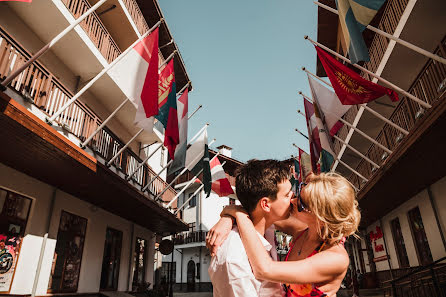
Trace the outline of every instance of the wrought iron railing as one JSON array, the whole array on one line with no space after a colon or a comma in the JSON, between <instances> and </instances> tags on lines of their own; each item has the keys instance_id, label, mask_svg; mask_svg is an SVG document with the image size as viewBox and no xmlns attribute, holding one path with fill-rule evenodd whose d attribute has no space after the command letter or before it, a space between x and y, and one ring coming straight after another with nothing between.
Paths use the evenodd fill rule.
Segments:
<instances>
[{"instance_id":1,"label":"wrought iron railing","mask_svg":"<svg viewBox=\"0 0 446 297\"><path fill-rule=\"evenodd\" d=\"M400 296L409 297L429 297L431 296L446 297L446 265L444 262L446 261L446 257L444 257L428 265L417 268L409 273L389 281L383 282L383 287L387 296L391 296L396 297Z\"/></svg>"},{"instance_id":2,"label":"wrought iron railing","mask_svg":"<svg viewBox=\"0 0 446 297\"><path fill-rule=\"evenodd\" d=\"M185 231L187 232L177 233L174 238L174 244L177 245L183 244L194 243L204 242L206 238L206 236L208 232L206 231Z\"/></svg>"},{"instance_id":3,"label":"wrought iron railing","mask_svg":"<svg viewBox=\"0 0 446 297\"><path fill-rule=\"evenodd\" d=\"M40 63L36 61L29 66L18 76L13 80L9 86L49 116L53 115L60 107L73 97L72 93ZM78 99L58 117L54 120L81 140L85 140L101 125L102 121L95 113ZM0 78L3 79L30 58L30 54L0 26ZM106 127L96 134L88 145L92 150L108 162L124 145L122 141ZM116 167L125 174L131 173L142 160L131 150L127 148L114 162ZM145 163L131 179L140 186L144 186L157 174ZM154 195L160 193L168 184L162 179L157 177L148 189ZM170 187L162 196L163 201L170 201L177 193ZM175 201L173 208L177 207Z\"/></svg>"}]
</instances>

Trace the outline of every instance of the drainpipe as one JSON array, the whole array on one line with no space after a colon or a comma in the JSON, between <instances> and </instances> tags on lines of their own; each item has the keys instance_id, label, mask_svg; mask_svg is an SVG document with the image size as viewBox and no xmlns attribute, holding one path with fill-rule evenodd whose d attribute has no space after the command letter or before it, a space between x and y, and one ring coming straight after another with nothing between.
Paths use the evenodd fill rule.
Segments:
<instances>
[{"instance_id":1,"label":"drainpipe","mask_svg":"<svg viewBox=\"0 0 446 297\"><path fill-rule=\"evenodd\" d=\"M131 286L132 265L133 259L133 253L135 249L134 245L133 247L134 237L134 232L135 226L134 228L134 224L132 221L131 228L130 246L129 257L128 270L129 270L128 274L127 283L128 284L127 288L130 292L133 288Z\"/></svg>"},{"instance_id":2,"label":"drainpipe","mask_svg":"<svg viewBox=\"0 0 446 297\"><path fill-rule=\"evenodd\" d=\"M446 250L446 242L443 229L439 219L438 208L435 202L435 200L430 186L428 186L427 189L427 191L431 205L432 206L436 221L440 234L445 250Z\"/></svg>"},{"instance_id":3,"label":"drainpipe","mask_svg":"<svg viewBox=\"0 0 446 297\"><path fill-rule=\"evenodd\" d=\"M41 247L40 252L38 263L31 293L31 297L35 297L39 280L45 250L48 237L49 230L50 228L52 215L54 210L54 206L57 190L57 188L53 188L53 191L50 203L49 212L48 218L46 224L46 232L44 235Z\"/></svg>"}]
</instances>

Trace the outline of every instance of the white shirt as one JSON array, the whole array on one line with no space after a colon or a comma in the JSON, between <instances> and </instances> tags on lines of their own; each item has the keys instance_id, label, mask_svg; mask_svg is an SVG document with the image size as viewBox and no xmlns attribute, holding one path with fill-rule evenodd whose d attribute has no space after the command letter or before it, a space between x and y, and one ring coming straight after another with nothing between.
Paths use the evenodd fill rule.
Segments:
<instances>
[{"instance_id":1,"label":"white shirt","mask_svg":"<svg viewBox=\"0 0 446 297\"><path fill-rule=\"evenodd\" d=\"M213 297L280 297L284 296L284 292L280 284L256 279L253 273L245 250L236 226L230 232L227 238L224 242L218 249L216 255L212 257L208 271L213 285ZM273 260L277 260L277 253L275 249L274 236L274 228L271 227L265 231L265 237L258 234L262 242L264 247L270 254Z\"/></svg>"}]
</instances>

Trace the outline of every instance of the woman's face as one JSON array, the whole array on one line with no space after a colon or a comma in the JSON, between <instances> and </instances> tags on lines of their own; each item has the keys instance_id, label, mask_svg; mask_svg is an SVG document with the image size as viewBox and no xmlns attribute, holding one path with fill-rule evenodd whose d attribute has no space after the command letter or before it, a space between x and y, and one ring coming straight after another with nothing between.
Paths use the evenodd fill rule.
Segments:
<instances>
[{"instance_id":1,"label":"woman's face","mask_svg":"<svg viewBox=\"0 0 446 297\"><path fill-rule=\"evenodd\" d=\"M309 226L314 224L318 221L317 220L316 216L308 209L308 199L306 199L305 190L302 190L301 194L301 198L305 208L303 211L299 212L298 210L298 206L300 203L299 197L297 197L290 202L293 204L293 209L291 213L291 215L295 217L296 219Z\"/></svg>"}]
</instances>

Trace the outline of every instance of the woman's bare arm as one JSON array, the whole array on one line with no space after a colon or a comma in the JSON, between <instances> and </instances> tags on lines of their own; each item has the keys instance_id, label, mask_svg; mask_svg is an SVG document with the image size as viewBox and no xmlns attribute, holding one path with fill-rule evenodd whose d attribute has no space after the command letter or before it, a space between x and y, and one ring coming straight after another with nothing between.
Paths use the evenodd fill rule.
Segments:
<instances>
[{"instance_id":1,"label":"woman's bare arm","mask_svg":"<svg viewBox=\"0 0 446 297\"><path fill-rule=\"evenodd\" d=\"M277 262L272 260L265 250L249 217L245 212L235 211L230 214L236 218L239 232L253 270L254 274L257 278L275 282L288 283L321 283L333 280L337 276L345 272L349 262L348 255L343 251L341 247L335 246L325 251L303 260L283 262Z\"/></svg>"}]
</instances>

